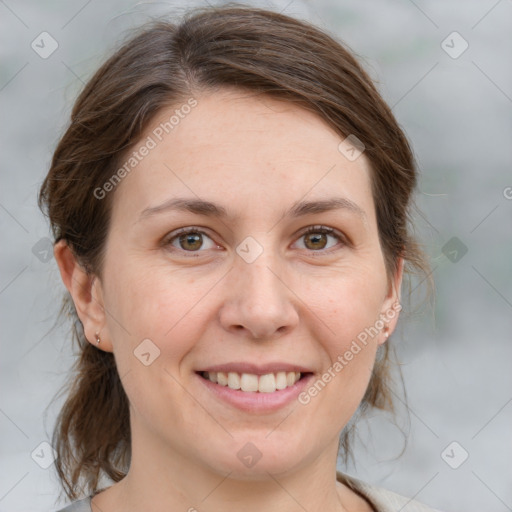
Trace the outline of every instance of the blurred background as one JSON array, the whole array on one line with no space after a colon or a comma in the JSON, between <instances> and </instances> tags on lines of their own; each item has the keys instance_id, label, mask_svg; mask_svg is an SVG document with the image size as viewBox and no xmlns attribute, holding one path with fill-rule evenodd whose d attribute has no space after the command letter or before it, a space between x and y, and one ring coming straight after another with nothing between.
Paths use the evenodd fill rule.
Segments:
<instances>
[{"instance_id":1,"label":"blurred background","mask_svg":"<svg viewBox=\"0 0 512 512\"><path fill-rule=\"evenodd\" d=\"M508 0L321 0L313 1L244 2L311 21L345 43L360 57L413 144L421 172L415 217L417 231L430 260L436 288L434 304L403 314L400 326L390 343L395 345L407 388L407 407L398 393L398 428L386 414L373 413L359 424L354 463L339 469L447 512L466 511L504 512L512 510L512 3ZM65 503L56 501L59 491L49 444L54 421L62 399L49 404L64 381L74 357L69 345L68 325L51 331L64 289L52 253L49 227L36 205L37 192L48 168L53 151L68 122L71 106L81 87L122 37L147 20L171 13L178 17L188 8L205 2L155 2L70 0L45 2L0 0L0 54L1 157L0 221L3 241L0 286L1 321L0 474L0 512L55 510ZM422 302L422 284L414 283L413 304ZM408 440L406 447L400 428L406 431Z\"/></svg>"}]
</instances>

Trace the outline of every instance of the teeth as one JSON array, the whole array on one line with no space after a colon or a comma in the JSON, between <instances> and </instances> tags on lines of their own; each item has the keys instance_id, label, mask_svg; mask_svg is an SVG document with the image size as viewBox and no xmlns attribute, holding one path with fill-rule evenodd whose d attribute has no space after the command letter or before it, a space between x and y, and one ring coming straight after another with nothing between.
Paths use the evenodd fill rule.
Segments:
<instances>
[{"instance_id":1,"label":"teeth","mask_svg":"<svg viewBox=\"0 0 512 512\"><path fill-rule=\"evenodd\" d=\"M219 385L226 386L228 385L228 374L223 372L217 372L217 382ZM211 372L214 373L216 372Z\"/></svg>"},{"instance_id":2,"label":"teeth","mask_svg":"<svg viewBox=\"0 0 512 512\"><path fill-rule=\"evenodd\" d=\"M258 390L259 392L270 393L276 391L276 379L273 373L260 376L259 381Z\"/></svg>"},{"instance_id":3,"label":"teeth","mask_svg":"<svg viewBox=\"0 0 512 512\"><path fill-rule=\"evenodd\" d=\"M237 373L233 372L229 372L228 375L228 386L232 389L236 390L240 389L240 375Z\"/></svg>"},{"instance_id":4,"label":"teeth","mask_svg":"<svg viewBox=\"0 0 512 512\"><path fill-rule=\"evenodd\" d=\"M247 392L271 393L293 385L301 378L301 372L286 372L282 371L275 373L271 373L259 376L254 374L231 372L203 372L203 376L213 382L223 386L227 386L232 389Z\"/></svg>"},{"instance_id":5,"label":"teeth","mask_svg":"<svg viewBox=\"0 0 512 512\"><path fill-rule=\"evenodd\" d=\"M286 376L287 380L287 386L291 386L296 380L296 372L287 372Z\"/></svg>"},{"instance_id":6,"label":"teeth","mask_svg":"<svg viewBox=\"0 0 512 512\"><path fill-rule=\"evenodd\" d=\"M240 379L242 392L243 391L255 392L258 391L258 378L256 375L252 374L244 374L246 373L242 374Z\"/></svg>"},{"instance_id":7,"label":"teeth","mask_svg":"<svg viewBox=\"0 0 512 512\"><path fill-rule=\"evenodd\" d=\"M276 385L276 389L280 390L286 388L287 386L287 381L286 372L277 372L276 375L275 381ZM295 372L291 372L289 373L293 373Z\"/></svg>"}]
</instances>

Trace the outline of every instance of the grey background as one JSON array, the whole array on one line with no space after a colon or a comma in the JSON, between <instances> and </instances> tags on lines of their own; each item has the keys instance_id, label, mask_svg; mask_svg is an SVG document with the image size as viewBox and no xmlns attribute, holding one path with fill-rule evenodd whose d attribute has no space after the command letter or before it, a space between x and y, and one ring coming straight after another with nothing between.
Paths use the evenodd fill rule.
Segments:
<instances>
[{"instance_id":1,"label":"grey background","mask_svg":"<svg viewBox=\"0 0 512 512\"><path fill-rule=\"evenodd\" d=\"M512 343L512 220L512 138L512 1L326 0L311 2L299 1L249 2L310 20L346 42L361 58L411 140L422 171L417 202L422 213L416 216L418 231L431 262L437 287L434 306L403 317L398 334L394 336L407 387L410 424L402 407L398 422L409 431L407 448L400 458L404 438L386 415L376 414L360 425L360 438L356 447L357 467L342 468L357 476L445 511L472 511L503 512L512 509ZM77 92L123 33L151 18L200 2L60 1L30 1L0 0L1 37L0 96L2 141L0 211L3 244L0 282L2 359L1 363L2 394L0 400L0 511L42 511L54 509L59 486L52 466L43 470L30 455L51 453L39 443L48 441L61 399L47 407L62 383L73 360L65 327L50 332L64 288L48 245L49 227L36 206L36 194L49 166L51 154L68 121L70 108ZM42 31L48 31L60 46L51 56L43 60L30 46ZM457 59L448 55L440 44L456 30L470 46ZM447 38L452 53L461 50L461 39ZM470 456L457 470L447 465L460 462L465 450Z\"/></svg>"}]
</instances>

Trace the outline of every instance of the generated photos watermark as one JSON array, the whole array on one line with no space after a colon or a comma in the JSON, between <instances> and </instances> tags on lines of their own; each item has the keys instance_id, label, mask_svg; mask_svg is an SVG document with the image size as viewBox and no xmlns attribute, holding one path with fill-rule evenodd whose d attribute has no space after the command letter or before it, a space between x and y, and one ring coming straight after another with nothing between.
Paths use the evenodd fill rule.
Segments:
<instances>
[{"instance_id":1,"label":"generated photos watermark","mask_svg":"<svg viewBox=\"0 0 512 512\"><path fill-rule=\"evenodd\" d=\"M320 391L346 367L367 345L369 341L381 333L387 323L396 317L402 308L401 304L397 301L385 313L380 315L379 319L371 326L366 328L357 335L356 339L352 340L350 347L341 355L339 355L334 363L312 384L304 391L299 394L298 400L302 405L306 405L310 403L312 398L318 395Z\"/></svg>"},{"instance_id":2,"label":"generated photos watermark","mask_svg":"<svg viewBox=\"0 0 512 512\"><path fill-rule=\"evenodd\" d=\"M168 120L161 122L135 151L133 151L123 164L101 187L95 188L93 193L97 200L101 200L119 184L123 178L127 176L164 138L168 134L185 118L198 103L196 99L191 96L188 101L175 110Z\"/></svg>"}]
</instances>

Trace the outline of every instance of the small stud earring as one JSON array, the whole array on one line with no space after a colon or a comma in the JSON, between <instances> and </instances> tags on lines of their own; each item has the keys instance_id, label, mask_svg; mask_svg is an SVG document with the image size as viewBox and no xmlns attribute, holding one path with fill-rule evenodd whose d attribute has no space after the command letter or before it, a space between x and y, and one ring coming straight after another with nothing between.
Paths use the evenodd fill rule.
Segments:
<instances>
[{"instance_id":1,"label":"small stud earring","mask_svg":"<svg viewBox=\"0 0 512 512\"><path fill-rule=\"evenodd\" d=\"M388 328L386 328L385 333L384 332L386 339L389 338L389 333Z\"/></svg>"},{"instance_id":2,"label":"small stud earring","mask_svg":"<svg viewBox=\"0 0 512 512\"><path fill-rule=\"evenodd\" d=\"M95 335L97 344L99 344L101 340L100 341L99 333L96 332Z\"/></svg>"}]
</instances>

